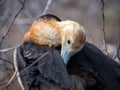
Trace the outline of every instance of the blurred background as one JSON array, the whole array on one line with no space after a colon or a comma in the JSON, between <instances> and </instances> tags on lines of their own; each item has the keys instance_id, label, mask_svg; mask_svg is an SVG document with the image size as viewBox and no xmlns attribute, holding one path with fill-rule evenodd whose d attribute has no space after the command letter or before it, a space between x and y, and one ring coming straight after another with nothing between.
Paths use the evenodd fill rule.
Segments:
<instances>
[{"instance_id":1,"label":"blurred background","mask_svg":"<svg viewBox=\"0 0 120 90\"><path fill-rule=\"evenodd\" d=\"M67 20L68 19L76 21L80 23L84 27L87 34L87 41L88 41L95 45L100 49L103 51L105 47L104 44L104 40L103 36L104 36L102 29L103 22L102 17L102 9L101 11L102 5L101 0L52 0L52 1L49 8L47 13L53 14L57 16L63 20ZM22 11L16 19L10 30L2 42L0 42L0 49L3 49L15 46L21 44L23 41L23 37L24 35L29 29L34 20L43 12L45 7L48 0L26 0L26 2L23 10ZM104 15L105 13L105 34L107 46L108 55L113 58L120 44L120 0L104 0L105 4ZM23 0L0 0L0 41L8 28L14 17L21 7L23 3ZM6 53L0 53L0 88L1 90L2 86L6 84L10 78L10 76L12 76L14 68L12 64L7 62L3 61L3 58L8 61L12 62L13 51L12 50ZM17 83L13 82L7 89L8 90L20 90Z\"/></svg>"}]
</instances>

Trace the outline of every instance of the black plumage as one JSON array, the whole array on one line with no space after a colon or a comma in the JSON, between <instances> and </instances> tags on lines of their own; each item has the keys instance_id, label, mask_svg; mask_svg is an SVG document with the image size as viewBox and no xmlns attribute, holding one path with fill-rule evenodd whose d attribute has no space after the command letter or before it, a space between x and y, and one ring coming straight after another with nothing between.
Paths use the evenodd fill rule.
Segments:
<instances>
[{"instance_id":1,"label":"black plumage","mask_svg":"<svg viewBox=\"0 0 120 90\"><path fill-rule=\"evenodd\" d=\"M19 69L19 71L23 70L25 68L35 61L38 57L42 56L43 54L44 53L49 51L50 53L46 56L40 60L39 60L37 64L34 65L25 72L21 73L21 79L25 88L28 88L25 90L52 90L53 87L54 89L55 90L80 90L75 87L82 89L83 90L119 90L120 88L120 65L118 64L110 58L102 53L98 48L93 45L89 43L86 43L83 49L72 57L67 66L67 71L59 53L59 50L57 49L50 48L46 46L44 47L38 46L37 44L31 43L26 43L19 47L17 53L17 54Z\"/></svg>"},{"instance_id":2,"label":"black plumage","mask_svg":"<svg viewBox=\"0 0 120 90\"><path fill-rule=\"evenodd\" d=\"M120 90L120 65L113 60L109 57L107 56L95 46L87 42L86 41L84 48L79 52L71 58L70 62L68 63L67 68L69 72L69 74L72 74L79 75L85 79L86 80L86 84L87 86L86 90ZM91 83L92 82L94 83Z\"/></svg>"},{"instance_id":3,"label":"black plumage","mask_svg":"<svg viewBox=\"0 0 120 90\"><path fill-rule=\"evenodd\" d=\"M80 77L73 75L69 75L66 68L65 64L64 64L61 56L59 52L60 51L53 48L49 48L48 46L42 46L29 42L27 42L22 45L22 46L17 49L17 56L19 72L20 72L26 68L36 60L38 60L38 62L36 64L29 68L25 71L20 74L21 78L21 80L25 89L26 90L36 90L37 87L37 90L80 90L78 89L84 90L83 85L85 80ZM48 54L44 57L41 60L41 56L48 51ZM79 84L78 86L76 85Z\"/></svg>"}]
</instances>

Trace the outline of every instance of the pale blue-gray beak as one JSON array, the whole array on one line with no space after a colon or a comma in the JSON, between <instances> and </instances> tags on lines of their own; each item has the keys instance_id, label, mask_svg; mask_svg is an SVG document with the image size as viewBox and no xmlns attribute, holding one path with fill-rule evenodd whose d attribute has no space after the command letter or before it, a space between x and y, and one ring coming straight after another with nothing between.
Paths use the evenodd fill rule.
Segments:
<instances>
[{"instance_id":1,"label":"pale blue-gray beak","mask_svg":"<svg viewBox=\"0 0 120 90\"><path fill-rule=\"evenodd\" d=\"M71 57L74 53L75 52L71 52L68 48L64 46L62 49L61 54L62 57L65 64L66 66Z\"/></svg>"}]
</instances>

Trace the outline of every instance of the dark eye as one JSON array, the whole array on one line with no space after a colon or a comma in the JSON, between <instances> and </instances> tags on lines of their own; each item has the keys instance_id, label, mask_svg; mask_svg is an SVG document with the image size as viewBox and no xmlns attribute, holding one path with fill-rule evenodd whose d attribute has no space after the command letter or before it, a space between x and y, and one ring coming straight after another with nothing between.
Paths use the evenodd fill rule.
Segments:
<instances>
[{"instance_id":1,"label":"dark eye","mask_svg":"<svg viewBox=\"0 0 120 90\"><path fill-rule=\"evenodd\" d=\"M66 42L69 44L71 44L71 41L69 40Z\"/></svg>"}]
</instances>

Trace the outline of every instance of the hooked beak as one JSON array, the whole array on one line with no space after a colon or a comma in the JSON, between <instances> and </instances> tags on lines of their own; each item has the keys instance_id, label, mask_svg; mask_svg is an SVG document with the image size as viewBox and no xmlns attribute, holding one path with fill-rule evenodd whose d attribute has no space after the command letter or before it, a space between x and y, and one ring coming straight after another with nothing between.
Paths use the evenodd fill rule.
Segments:
<instances>
[{"instance_id":1,"label":"hooked beak","mask_svg":"<svg viewBox=\"0 0 120 90\"><path fill-rule=\"evenodd\" d=\"M62 49L61 54L62 57L65 64L66 66L71 57L74 53L75 52L71 52L68 48L64 46Z\"/></svg>"}]
</instances>

